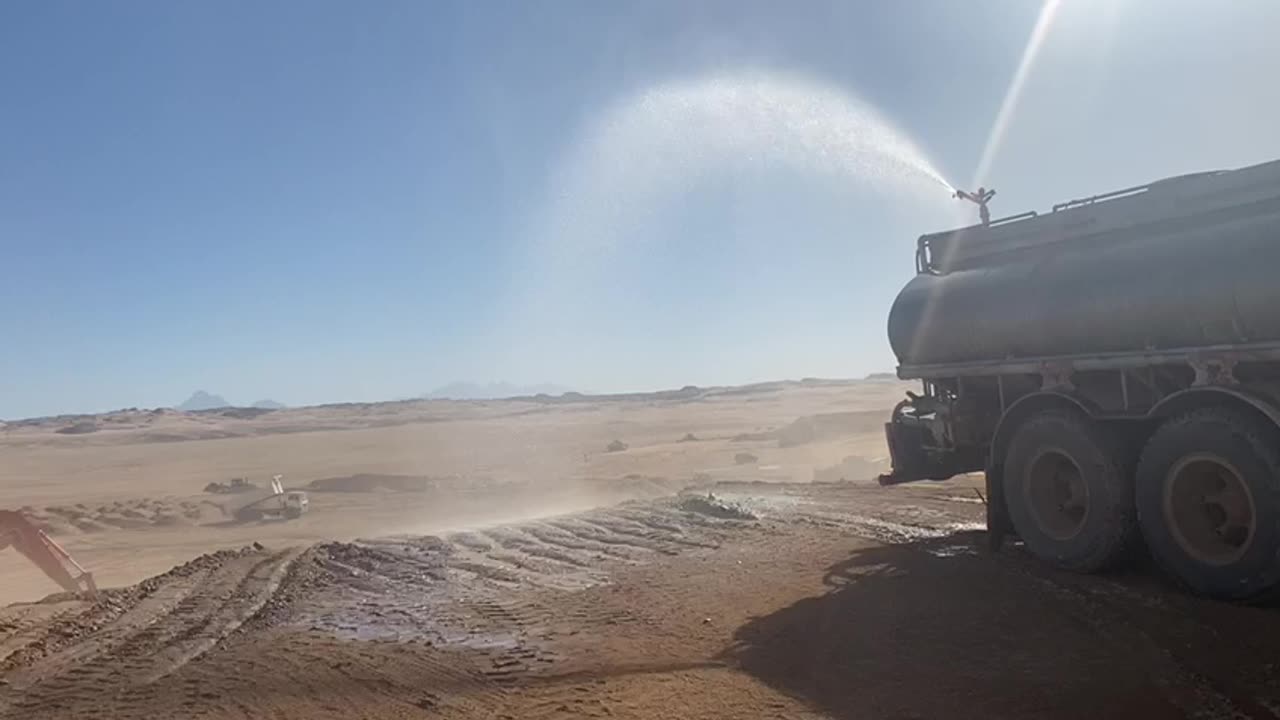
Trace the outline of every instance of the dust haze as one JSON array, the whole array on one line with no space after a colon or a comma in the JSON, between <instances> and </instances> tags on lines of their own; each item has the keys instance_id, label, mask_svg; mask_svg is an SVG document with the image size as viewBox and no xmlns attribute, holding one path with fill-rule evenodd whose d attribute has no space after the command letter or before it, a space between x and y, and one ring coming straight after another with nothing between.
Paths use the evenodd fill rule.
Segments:
<instances>
[{"instance_id":1,"label":"dust haze","mask_svg":"<svg viewBox=\"0 0 1280 720\"><path fill-rule=\"evenodd\" d=\"M399 533L428 534L564 513L636 499L651 499L727 477L807 483L816 471L853 455L868 456L867 479L883 461L878 411L902 391L896 382L809 382L601 397L544 395L510 400L432 400L277 409L224 407L200 411L129 410L101 415L10 422L0 440L6 460L0 471L0 507L20 508L108 586L137 582L202 553L252 543L306 543ZM310 512L294 521L236 522L235 511L278 474L286 488L308 492ZM59 589L15 553L0 554L0 602L31 600ZM799 443L771 435L804 416L847 411L850 406L872 410L855 434L828 433ZM208 492L238 479L251 489L248 493ZM749 467L734 463L735 455L747 451L762 459ZM614 441L628 449L610 453Z\"/></svg>"},{"instance_id":2,"label":"dust haze","mask_svg":"<svg viewBox=\"0 0 1280 720\"><path fill-rule=\"evenodd\" d=\"M1055 572L1017 547L993 554L985 547L985 501L976 476L886 489L874 481L888 467L882 425L907 386L889 377L856 381L805 381L603 397L570 395L471 401L434 400L289 409L218 408L198 412L138 411L11 423L4 432L0 507L19 508L97 577L97 598L61 591L17 552L0 552L0 703L0 717L225 718L647 718L665 716L677 692L684 717L916 717L1255 716L1280 705L1280 692L1265 672L1280 634L1280 620L1272 611L1204 602L1171 587L1148 569L1098 579ZM290 517L278 500L304 492L309 506ZM1021 670L1019 684L1006 681L1011 657ZM266 519L244 508L280 510ZM282 475L283 494L268 489Z\"/></svg>"}]
</instances>

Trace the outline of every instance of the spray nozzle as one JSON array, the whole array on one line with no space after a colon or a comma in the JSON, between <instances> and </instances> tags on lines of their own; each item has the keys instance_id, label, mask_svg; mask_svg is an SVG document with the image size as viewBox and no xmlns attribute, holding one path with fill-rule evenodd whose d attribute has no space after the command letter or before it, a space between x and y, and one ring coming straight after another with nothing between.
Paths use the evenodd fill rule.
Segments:
<instances>
[{"instance_id":1,"label":"spray nozzle","mask_svg":"<svg viewBox=\"0 0 1280 720\"><path fill-rule=\"evenodd\" d=\"M988 203L996 194L996 190L979 187L975 192L968 192L961 190L955 190L954 198L970 201L978 205L981 223L985 226L990 224L990 219Z\"/></svg>"}]
</instances>

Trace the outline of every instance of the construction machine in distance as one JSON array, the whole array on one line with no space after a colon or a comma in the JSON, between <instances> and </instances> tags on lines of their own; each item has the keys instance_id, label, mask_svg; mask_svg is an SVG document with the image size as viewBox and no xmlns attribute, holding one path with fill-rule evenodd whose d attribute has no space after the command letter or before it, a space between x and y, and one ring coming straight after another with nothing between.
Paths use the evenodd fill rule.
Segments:
<instances>
[{"instance_id":1,"label":"construction machine in distance","mask_svg":"<svg viewBox=\"0 0 1280 720\"><path fill-rule=\"evenodd\" d=\"M11 510L0 510L0 550L11 547L21 553L46 575L66 591L92 599L97 597L98 590L92 574L79 565L69 553L23 512ZM285 491L280 474L272 478L270 489L265 496L253 499L228 512L238 521L246 522L267 519L294 519L302 516L309 508L309 499L306 492L297 490Z\"/></svg>"},{"instance_id":2,"label":"construction machine in distance","mask_svg":"<svg viewBox=\"0 0 1280 720\"><path fill-rule=\"evenodd\" d=\"M945 479L968 472L985 472L988 532L994 548L1011 532L1034 554L1063 568L1090 573L1122 562L1143 544L1170 575L1198 593L1221 598L1250 599L1280 586L1280 208L1280 160L1239 169L1186 175L1058 204L1048 213L1029 212L918 238L914 274L888 313L888 333L901 379L920 380L923 390L900 403L885 426L893 470L880 478L883 484Z\"/></svg>"},{"instance_id":3,"label":"construction machine in distance","mask_svg":"<svg viewBox=\"0 0 1280 720\"><path fill-rule=\"evenodd\" d=\"M236 520L246 522L268 519L297 519L309 510L309 499L306 492L298 490L287 491L283 488L281 475L275 475L272 479L269 492L266 496L254 499L235 508L231 513Z\"/></svg>"},{"instance_id":4,"label":"construction machine in distance","mask_svg":"<svg viewBox=\"0 0 1280 720\"><path fill-rule=\"evenodd\" d=\"M10 546L22 554L66 591L92 598L97 597L97 588L92 575L78 564L71 555L21 512L10 510L0 510L0 550Z\"/></svg>"}]
</instances>

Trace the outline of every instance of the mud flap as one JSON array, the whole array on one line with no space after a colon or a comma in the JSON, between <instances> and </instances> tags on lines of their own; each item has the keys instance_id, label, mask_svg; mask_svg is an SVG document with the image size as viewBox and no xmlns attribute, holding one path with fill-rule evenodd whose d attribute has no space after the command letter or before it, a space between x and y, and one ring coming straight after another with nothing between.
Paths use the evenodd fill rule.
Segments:
<instances>
[{"instance_id":1,"label":"mud flap","mask_svg":"<svg viewBox=\"0 0 1280 720\"><path fill-rule=\"evenodd\" d=\"M917 423L905 422L890 422L885 425L885 433L893 471L879 476L879 483L886 486L925 480L938 481L946 480L958 475L976 471L982 468L983 457L974 454L971 449L953 450L945 452L930 452L925 449L931 439L928 428Z\"/></svg>"},{"instance_id":2,"label":"mud flap","mask_svg":"<svg viewBox=\"0 0 1280 720\"><path fill-rule=\"evenodd\" d=\"M927 432L924 428L917 425L898 422L885 423L884 430L892 469L891 473L879 475L878 481L883 486L893 485L929 479L933 479L937 472L930 467L930 461L924 452L923 445Z\"/></svg>"}]
</instances>

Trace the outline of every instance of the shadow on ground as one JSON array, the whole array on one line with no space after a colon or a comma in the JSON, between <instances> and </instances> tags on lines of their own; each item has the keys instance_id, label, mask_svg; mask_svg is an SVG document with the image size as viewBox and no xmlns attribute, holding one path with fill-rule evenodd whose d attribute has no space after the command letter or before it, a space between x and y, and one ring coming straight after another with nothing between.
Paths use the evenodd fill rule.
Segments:
<instances>
[{"instance_id":1,"label":"shadow on ground","mask_svg":"<svg viewBox=\"0 0 1280 720\"><path fill-rule=\"evenodd\" d=\"M721 657L775 689L804 700L834 718L967 718L1230 717L1269 717L1280 686L1274 647L1280 647L1278 613L1188 598L1149 576L1080 577L1041 568L1016 551L993 556L980 549L985 536L977 533L936 540L863 549L825 571L826 592L746 623L735 634L735 644Z\"/></svg>"}]
</instances>

